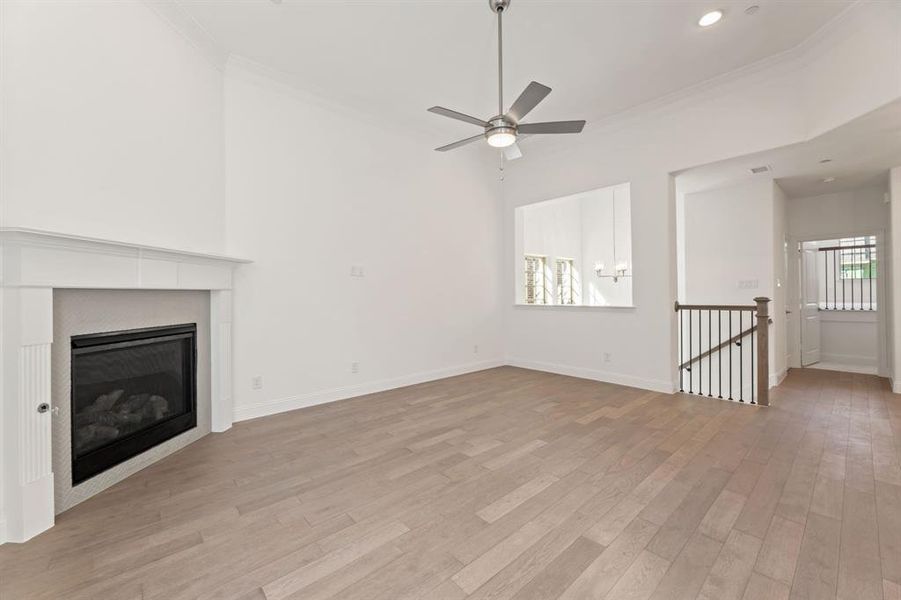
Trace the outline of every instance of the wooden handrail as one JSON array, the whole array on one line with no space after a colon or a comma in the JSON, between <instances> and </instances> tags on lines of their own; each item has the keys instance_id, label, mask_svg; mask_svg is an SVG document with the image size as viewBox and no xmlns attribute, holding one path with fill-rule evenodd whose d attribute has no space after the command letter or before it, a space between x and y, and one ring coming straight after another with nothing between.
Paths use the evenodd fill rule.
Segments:
<instances>
[{"instance_id":1,"label":"wooden handrail","mask_svg":"<svg viewBox=\"0 0 901 600\"><path fill-rule=\"evenodd\" d=\"M681 364L679 368L683 369L700 360L732 344L737 342L744 337L758 330L756 324L748 329L735 335L727 340L710 349L709 349Z\"/></svg>"},{"instance_id":2,"label":"wooden handrail","mask_svg":"<svg viewBox=\"0 0 901 600\"><path fill-rule=\"evenodd\" d=\"M751 327L734 335L701 353L678 365L680 391L684 391L683 370L691 371L691 365L695 363L703 365L703 360L731 345L739 342L746 336L751 336L751 367L752 373L750 402L758 404L764 406L769 406L769 357L768 348L769 326L773 321L769 317L768 310L769 298L757 297L754 305L680 304L677 300L674 304L675 313L685 312L678 315L679 345L680 362L683 350L684 314L688 314L689 355L692 349L691 336L691 321L692 311L698 311L698 335L702 336L702 311L707 311L708 331L708 343L712 343L712 331L711 316L716 312L719 330L718 339L722 332L721 314L725 312L729 314L729 330L732 326L731 314L739 311L739 330L743 326L741 313L749 312ZM732 399L732 360L730 351L728 367L729 387L729 399ZM713 366L711 361L708 376L708 396L712 396L712 372ZM703 395L703 376L702 372L699 376L699 393ZM742 361L739 360L739 389L741 390ZM693 377L688 378L688 392L692 394ZM699 337L699 351L702 347L702 337ZM718 378L722 385L722 372ZM741 391L738 400L743 401ZM720 386L720 398L723 390Z\"/></svg>"},{"instance_id":3,"label":"wooden handrail","mask_svg":"<svg viewBox=\"0 0 901 600\"><path fill-rule=\"evenodd\" d=\"M681 304L676 300L674 308L676 312L683 310L721 310L726 311L730 310L735 311L753 311L758 309L757 305L740 305L692 304Z\"/></svg>"}]
</instances>

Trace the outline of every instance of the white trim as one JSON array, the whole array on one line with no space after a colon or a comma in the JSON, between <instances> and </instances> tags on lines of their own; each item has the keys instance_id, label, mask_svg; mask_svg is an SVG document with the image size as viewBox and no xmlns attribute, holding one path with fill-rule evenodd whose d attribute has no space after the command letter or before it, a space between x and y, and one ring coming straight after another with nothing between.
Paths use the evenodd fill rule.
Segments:
<instances>
[{"instance_id":1,"label":"white trim","mask_svg":"<svg viewBox=\"0 0 901 600\"><path fill-rule=\"evenodd\" d=\"M414 373L397 377L369 382L356 385L329 389L300 395L270 400L260 403L235 407L235 421L243 421L298 409L403 387L503 366L505 361L497 359Z\"/></svg>"},{"instance_id":2,"label":"white trim","mask_svg":"<svg viewBox=\"0 0 901 600\"><path fill-rule=\"evenodd\" d=\"M507 365L533 370L552 373L586 379L649 390L667 394L675 393L677 387L672 381L652 379L608 371L544 362L527 360L509 356L506 361Z\"/></svg>"},{"instance_id":3,"label":"white trim","mask_svg":"<svg viewBox=\"0 0 901 600\"><path fill-rule=\"evenodd\" d=\"M780 373L770 374L769 379L769 387L772 388L776 387L782 383L785 379L788 372L788 368L785 368Z\"/></svg>"},{"instance_id":4,"label":"white trim","mask_svg":"<svg viewBox=\"0 0 901 600\"><path fill-rule=\"evenodd\" d=\"M736 81L754 86L760 77L770 77L773 72L793 72L804 66L813 57L820 56L826 47L839 45L854 28L845 24L854 25L863 11L884 8L879 3L855 1L810 35L791 47L708 79L666 93L607 115L586 115L589 122L585 132L604 136L609 130L636 122L651 115L676 109L694 102L699 98L707 99ZM219 70L231 62L247 67L253 65L257 71L299 90L308 90L308 84L289 74L259 63L226 47L211 35L178 0L141 0L166 23L183 36ZM316 94L332 105L336 104L357 113L363 112L382 123L389 116L362 109L353 100L319 90ZM398 115L393 115L392 122L408 127L408 132L429 135L428 131L419 126L411 127L410 122L400 120ZM562 150L567 144L558 141L549 145Z\"/></svg>"},{"instance_id":5,"label":"white trim","mask_svg":"<svg viewBox=\"0 0 901 600\"><path fill-rule=\"evenodd\" d=\"M177 0L143 0L144 4L199 52L215 68L220 71L224 70L229 52L219 44L212 34L195 19Z\"/></svg>"},{"instance_id":6,"label":"white trim","mask_svg":"<svg viewBox=\"0 0 901 600\"><path fill-rule=\"evenodd\" d=\"M872 375L878 375L878 368L875 366L849 364L840 362L823 361L804 367L805 368L853 373Z\"/></svg>"},{"instance_id":7,"label":"white trim","mask_svg":"<svg viewBox=\"0 0 901 600\"><path fill-rule=\"evenodd\" d=\"M52 445L49 429L50 413L38 413L35 408L42 403L51 403L49 350L53 334L53 290L63 288L208 290L210 294L212 417L215 432L227 430L233 422L231 371L231 292L234 267L250 261L232 257L93 238L57 232L8 227L0 229L0 357L3 376L0 380L0 423L3 427L4 449L0 466L4 499L1 518L6 520L0 541L23 542L54 525L53 473L48 463Z\"/></svg>"},{"instance_id":8,"label":"white trim","mask_svg":"<svg viewBox=\"0 0 901 600\"><path fill-rule=\"evenodd\" d=\"M0 227L0 241L8 241L21 244L42 245L66 248L72 250L88 250L97 252L116 253L133 253L139 251L147 255L152 255L156 258L162 258L159 254L171 258L177 257L183 260L192 260L224 262L229 263L244 264L252 262L248 259L229 256L221 254L189 251L134 243L122 241L97 238L40 229L17 227Z\"/></svg>"},{"instance_id":9,"label":"white trim","mask_svg":"<svg viewBox=\"0 0 901 600\"><path fill-rule=\"evenodd\" d=\"M2 545L8 541L6 522L5 517L0 516L0 545Z\"/></svg>"}]
</instances>

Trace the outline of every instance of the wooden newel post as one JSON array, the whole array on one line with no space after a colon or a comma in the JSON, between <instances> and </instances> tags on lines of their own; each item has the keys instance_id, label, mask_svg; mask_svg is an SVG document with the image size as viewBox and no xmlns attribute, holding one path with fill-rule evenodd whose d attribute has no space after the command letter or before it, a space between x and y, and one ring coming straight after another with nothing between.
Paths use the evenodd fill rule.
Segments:
<instances>
[{"instance_id":1,"label":"wooden newel post","mask_svg":"<svg viewBox=\"0 0 901 600\"><path fill-rule=\"evenodd\" d=\"M764 297L758 297L754 299L757 305L757 385L758 397L757 401L759 405L765 406L769 406L769 371L768 348L768 329L769 323L768 304L771 299Z\"/></svg>"}]
</instances>

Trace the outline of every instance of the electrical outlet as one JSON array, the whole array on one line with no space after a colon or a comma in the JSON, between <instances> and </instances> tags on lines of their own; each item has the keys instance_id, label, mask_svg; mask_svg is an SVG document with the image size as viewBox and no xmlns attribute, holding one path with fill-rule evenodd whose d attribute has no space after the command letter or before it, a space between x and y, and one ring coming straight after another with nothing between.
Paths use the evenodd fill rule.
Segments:
<instances>
[{"instance_id":1,"label":"electrical outlet","mask_svg":"<svg viewBox=\"0 0 901 600\"><path fill-rule=\"evenodd\" d=\"M252 377L251 384L252 389L259 390L263 388L263 377L259 375Z\"/></svg>"},{"instance_id":2,"label":"electrical outlet","mask_svg":"<svg viewBox=\"0 0 901 600\"><path fill-rule=\"evenodd\" d=\"M738 283L738 289L758 289L759 285L759 280L754 279L752 280L740 280Z\"/></svg>"},{"instance_id":3,"label":"electrical outlet","mask_svg":"<svg viewBox=\"0 0 901 600\"><path fill-rule=\"evenodd\" d=\"M611 353L607 352L605 352L603 356L604 356L604 362L607 363L611 362Z\"/></svg>"},{"instance_id":4,"label":"electrical outlet","mask_svg":"<svg viewBox=\"0 0 901 600\"><path fill-rule=\"evenodd\" d=\"M351 265L351 271L350 276L356 278L364 278L364 271L363 266L359 265Z\"/></svg>"},{"instance_id":5,"label":"electrical outlet","mask_svg":"<svg viewBox=\"0 0 901 600\"><path fill-rule=\"evenodd\" d=\"M479 347L478 345L474 345L473 348L473 352L474 354L478 354L479 352Z\"/></svg>"},{"instance_id":6,"label":"electrical outlet","mask_svg":"<svg viewBox=\"0 0 901 600\"><path fill-rule=\"evenodd\" d=\"M359 363L355 361L351 362L350 369L351 373L359 373Z\"/></svg>"}]
</instances>

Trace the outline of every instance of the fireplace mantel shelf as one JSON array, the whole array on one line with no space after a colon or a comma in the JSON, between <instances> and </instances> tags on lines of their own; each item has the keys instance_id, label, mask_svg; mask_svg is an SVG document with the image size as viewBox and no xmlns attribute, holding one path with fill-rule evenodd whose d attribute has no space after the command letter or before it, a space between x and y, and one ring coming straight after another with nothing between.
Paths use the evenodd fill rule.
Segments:
<instances>
[{"instance_id":1,"label":"fireplace mantel shelf","mask_svg":"<svg viewBox=\"0 0 901 600\"><path fill-rule=\"evenodd\" d=\"M251 262L247 259L215 254L201 253L31 229L3 227L0 231L0 284L4 287L41 287L109 289L187 289L218 290L231 289L231 276L234 267Z\"/></svg>"},{"instance_id":2,"label":"fireplace mantel shelf","mask_svg":"<svg viewBox=\"0 0 901 600\"><path fill-rule=\"evenodd\" d=\"M251 261L241 258L173 249L24 228L2 227L0 231L0 408L0 442L8 450L0 455L0 491L6 502L0 502L0 544L6 541L22 542L53 526L54 519L54 487L51 460L51 412L46 409L51 403L51 345L53 341L53 297L55 289L132 290L198 290L210 292L210 350L211 430L221 432L231 427L234 417L231 375L232 287L234 269Z\"/></svg>"},{"instance_id":3,"label":"fireplace mantel shelf","mask_svg":"<svg viewBox=\"0 0 901 600\"><path fill-rule=\"evenodd\" d=\"M0 227L0 242L4 240L37 243L47 243L56 245L67 246L77 249L115 252L124 250L139 251L146 253L176 257L182 257L187 259L216 261L230 263L245 264L253 261L247 259L212 253L203 253L111 240L29 228L13 227Z\"/></svg>"}]
</instances>

